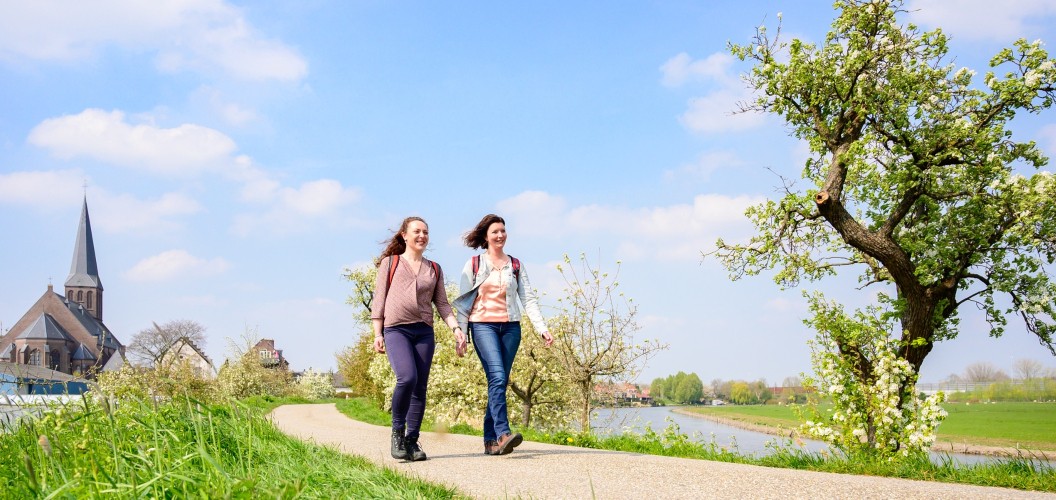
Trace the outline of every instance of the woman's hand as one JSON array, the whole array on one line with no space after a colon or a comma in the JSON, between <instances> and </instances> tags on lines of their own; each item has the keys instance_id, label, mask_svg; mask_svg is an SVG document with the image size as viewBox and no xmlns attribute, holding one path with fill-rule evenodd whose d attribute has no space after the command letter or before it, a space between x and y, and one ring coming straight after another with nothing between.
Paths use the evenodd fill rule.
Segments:
<instances>
[{"instance_id":1,"label":"woman's hand","mask_svg":"<svg viewBox=\"0 0 1056 500\"><path fill-rule=\"evenodd\" d=\"M385 353L385 345L383 336L375 336L374 339L373 347L376 353Z\"/></svg>"},{"instance_id":2,"label":"woman's hand","mask_svg":"<svg viewBox=\"0 0 1056 500\"><path fill-rule=\"evenodd\" d=\"M547 331L544 331L541 335L544 342L545 347L549 347L553 344L554 339L551 334Z\"/></svg>"},{"instance_id":3,"label":"woman's hand","mask_svg":"<svg viewBox=\"0 0 1056 500\"><path fill-rule=\"evenodd\" d=\"M468 350L467 339L465 335L462 331L460 327L456 327L454 331L456 347L456 353L458 357L463 357Z\"/></svg>"}]
</instances>

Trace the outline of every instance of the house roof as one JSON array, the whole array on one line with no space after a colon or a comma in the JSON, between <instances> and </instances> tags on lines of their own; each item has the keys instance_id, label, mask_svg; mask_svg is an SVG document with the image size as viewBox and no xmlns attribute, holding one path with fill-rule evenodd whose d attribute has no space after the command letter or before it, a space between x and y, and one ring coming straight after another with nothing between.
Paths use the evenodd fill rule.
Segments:
<instances>
[{"instance_id":1,"label":"house roof","mask_svg":"<svg viewBox=\"0 0 1056 500\"><path fill-rule=\"evenodd\" d=\"M172 350L182 343L188 346L211 366L213 366L212 360L191 340L187 336L182 336L171 343L159 357L159 359L164 358L170 350Z\"/></svg>"},{"instance_id":2,"label":"house roof","mask_svg":"<svg viewBox=\"0 0 1056 500\"><path fill-rule=\"evenodd\" d=\"M96 287L101 291L103 288L99 277L94 245L86 199L85 199L83 207L74 250L70 273L65 283L66 287Z\"/></svg>"},{"instance_id":3,"label":"house roof","mask_svg":"<svg viewBox=\"0 0 1056 500\"><path fill-rule=\"evenodd\" d=\"M73 341L73 339L67 331L49 314L41 313L37 319L18 335L14 338L23 339L37 339L50 340Z\"/></svg>"},{"instance_id":4,"label":"house roof","mask_svg":"<svg viewBox=\"0 0 1056 500\"><path fill-rule=\"evenodd\" d=\"M12 350L13 352L14 344L12 343L7 345L3 352L0 352L0 359L9 359L11 355Z\"/></svg>"}]
</instances>

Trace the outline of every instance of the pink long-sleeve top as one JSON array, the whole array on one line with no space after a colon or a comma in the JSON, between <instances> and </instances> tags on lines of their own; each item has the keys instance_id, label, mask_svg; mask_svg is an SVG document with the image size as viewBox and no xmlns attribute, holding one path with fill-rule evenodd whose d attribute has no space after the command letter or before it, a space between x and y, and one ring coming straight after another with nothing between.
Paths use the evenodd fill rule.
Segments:
<instances>
[{"instance_id":1,"label":"pink long-sleeve top","mask_svg":"<svg viewBox=\"0 0 1056 500\"><path fill-rule=\"evenodd\" d=\"M433 326L433 303L441 318L452 317L452 309L448 301L444 285L443 272L439 265L434 266L430 260L423 259L417 274L409 262L401 256L390 285L388 280L391 258L385 257L379 267L371 310L371 319L382 319L384 327L421 322Z\"/></svg>"}]
</instances>

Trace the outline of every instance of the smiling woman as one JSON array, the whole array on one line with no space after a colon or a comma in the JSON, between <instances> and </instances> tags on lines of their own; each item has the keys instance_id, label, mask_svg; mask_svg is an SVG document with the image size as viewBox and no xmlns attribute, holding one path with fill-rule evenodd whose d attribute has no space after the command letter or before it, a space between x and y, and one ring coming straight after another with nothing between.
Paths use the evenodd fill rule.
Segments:
<instances>
[{"instance_id":1,"label":"smiling woman","mask_svg":"<svg viewBox=\"0 0 1056 500\"><path fill-rule=\"evenodd\" d=\"M375 352L386 353L397 379L392 396L392 422L391 453L394 458L415 461L426 460L427 456L418 443L419 434L425 409L427 384L435 348L435 339L433 327L433 306L455 334L457 355L464 356L466 340L456 321L445 292L443 274L439 265L424 258L423 254L429 243L428 225L421 217L405 218L378 259L379 266L371 311Z\"/></svg>"}]
</instances>

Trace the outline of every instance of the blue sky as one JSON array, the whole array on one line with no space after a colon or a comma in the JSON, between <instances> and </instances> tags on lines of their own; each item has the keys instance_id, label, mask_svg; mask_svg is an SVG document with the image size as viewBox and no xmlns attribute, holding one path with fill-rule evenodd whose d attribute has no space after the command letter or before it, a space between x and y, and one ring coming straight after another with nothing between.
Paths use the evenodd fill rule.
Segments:
<instances>
[{"instance_id":1,"label":"blue sky","mask_svg":"<svg viewBox=\"0 0 1056 500\"><path fill-rule=\"evenodd\" d=\"M781 12L786 35L821 41L835 13L826 1L656 2L536 2L516 5L490 2L266 1L259 2L106 0L89 4L71 1L3 2L0 33L0 219L5 244L0 245L0 323L8 329L53 282L60 289L68 272L82 196L87 195L105 295L105 323L124 341L153 322L192 318L207 327L207 352L218 361L247 327L275 340L295 368L331 369L335 353L356 337L341 269L368 263L380 250L379 242L408 214L427 218L433 237L428 255L453 275L472 254L457 238L487 212L508 218L509 252L521 259L550 306L563 287L555 266L565 254L585 253L610 272L621 261L621 288L639 303L640 338L657 338L672 345L644 370L643 382L681 370L711 378L780 380L810 369L804 303L799 290L779 290L766 275L732 283L717 263L699 256L720 236L735 240L750 235L743 208L777 194L778 174L796 176L807 152L774 117L729 114L748 95L737 76L748 69L725 53L726 41L747 42L758 24L773 26ZM951 37L955 63L983 71L989 57L1018 38L1056 40L1056 7L1044 0L1005 1L910 1L908 19L930 30L938 21ZM1056 368L1056 360L1015 322L1002 339L990 339L984 322L968 313L958 339L938 345L924 365L922 379L934 382L981 360L1008 371L1017 358L1032 358ZM1037 141L1050 156L1056 155L1056 114L1050 111L1016 120L1015 138ZM844 283L818 286L857 305L869 298Z\"/></svg>"}]
</instances>

